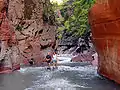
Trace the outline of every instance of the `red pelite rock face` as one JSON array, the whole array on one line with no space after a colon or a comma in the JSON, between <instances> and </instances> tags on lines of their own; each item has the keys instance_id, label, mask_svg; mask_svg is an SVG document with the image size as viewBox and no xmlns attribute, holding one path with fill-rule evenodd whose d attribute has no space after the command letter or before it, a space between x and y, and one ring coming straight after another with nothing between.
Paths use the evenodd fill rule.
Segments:
<instances>
[{"instance_id":1,"label":"red pelite rock face","mask_svg":"<svg viewBox=\"0 0 120 90\"><path fill-rule=\"evenodd\" d=\"M106 77L119 83L120 83L120 77L119 79L120 73L120 41L120 8L120 2L117 0L104 0L103 4L101 1L100 3L98 2L92 7L89 13L89 21L91 26L93 38L94 44L99 55L99 65L98 72L102 75Z\"/></svg>"},{"instance_id":2,"label":"red pelite rock face","mask_svg":"<svg viewBox=\"0 0 120 90\"><path fill-rule=\"evenodd\" d=\"M9 20L7 16L7 12L6 9L7 11L7 6L6 1L2 0L0 2L1 7L0 5L0 38L1 44L0 42L1 46L0 44L1 49L0 58L0 73L8 73L14 70L14 69L18 69L20 67L20 63L18 57L18 49L16 43L18 41L16 41L14 29L13 30L10 24ZM17 64L17 68L16 66Z\"/></svg>"},{"instance_id":3,"label":"red pelite rock face","mask_svg":"<svg viewBox=\"0 0 120 90\"><path fill-rule=\"evenodd\" d=\"M47 8L50 8L50 1L48 0L5 0L0 0L0 34L1 48L0 61L2 61L0 64L0 72L3 73L7 72L16 70L20 68L20 64L29 64L28 62L32 57L34 60L36 65L40 64L44 59L44 58L48 51L50 52L51 51L55 48L56 42L55 36L56 34L56 27L54 24L54 15L48 14L50 12L45 10L47 10Z\"/></svg>"},{"instance_id":4,"label":"red pelite rock face","mask_svg":"<svg viewBox=\"0 0 120 90\"><path fill-rule=\"evenodd\" d=\"M35 64L37 64L41 63L44 59L44 57L48 51L52 51L53 50L56 44L55 36L56 34L56 27L53 22L55 17L47 13L50 13L46 11L48 7L49 9L50 7L50 1L48 0L35 0L37 1L31 0L10 0L9 2L8 15L10 22L14 27L16 35L16 39L18 40L18 46L20 53L21 60L20 61L26 60L27 63L32 57L35 61Z\"/></svg>"}]
</instances>

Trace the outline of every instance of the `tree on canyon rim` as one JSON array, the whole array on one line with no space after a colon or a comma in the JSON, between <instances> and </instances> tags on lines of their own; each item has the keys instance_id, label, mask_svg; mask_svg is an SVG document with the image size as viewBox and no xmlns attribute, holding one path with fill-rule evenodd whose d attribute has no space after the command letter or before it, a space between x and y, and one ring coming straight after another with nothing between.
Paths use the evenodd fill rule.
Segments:
<instances>
[{"instance_id":1,"label":"tree on canyon rim","mask_svg":"<svg viewBox=\"0 0 120 90\"><path fill-rule=\"evenodd\" d=\"M58 4L54 3L55 7L58 7L54 9L58 10L59 8L62 17L57 17L58 25L59 26L58 29L59 38L63 37L62 36L62 33L60 33L64 30L68 30L66 31L74 33L72 34L76 36L81 36L86 32L90 30L90 27L88 21L88 14L89 10L91 7L95 2L95 0L64 0L64 2L60 5L56 5Z\"/></svg>"}]
</instances>

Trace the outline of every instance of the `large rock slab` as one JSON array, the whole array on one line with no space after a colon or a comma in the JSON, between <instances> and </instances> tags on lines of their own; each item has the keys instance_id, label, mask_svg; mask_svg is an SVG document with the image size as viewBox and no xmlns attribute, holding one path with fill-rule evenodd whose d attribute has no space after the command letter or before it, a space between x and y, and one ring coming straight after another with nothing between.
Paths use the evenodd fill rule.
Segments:
<instances>
[{"instance_id":1,"label":"large rock slab","mask_svg":"<svg viewBox=\"0 0 120 90\"><path fill-rule=\"evenodd\" d=\"M89 19L91 26L93 38L94 44L99 55L99 65L98 72L102 75L106 77L119 83L120 83L120 77L119 79L120 73L120 62L119 64L120 58L120 51L119 53L120 45L120 1L116 0L97 0L97 2L91 9L89 13Z\"/></svg>"}]
</instances>

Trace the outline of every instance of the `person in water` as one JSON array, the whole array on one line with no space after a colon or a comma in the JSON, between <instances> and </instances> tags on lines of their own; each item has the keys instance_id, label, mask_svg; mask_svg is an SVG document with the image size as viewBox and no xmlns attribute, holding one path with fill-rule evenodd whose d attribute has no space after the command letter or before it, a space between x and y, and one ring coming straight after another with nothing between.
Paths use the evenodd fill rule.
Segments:
<instances>
[{"instance_id":1,"label":"person in water","mask_svg":"<svg viewBox=\"0 0 120 90\"><path fill-rule=\"evenodd\" d=\"M30 66L31 65L34 65L34 59L32 57L29 61Z\"/></svg>"},{"instance_id":2,"label":"person in water","mask_svg":"<svg viewBox=\"0 0 120 90\"><path fill-rule=\"evenodd\" d=\"M46 56L46 61L48 64L48 68L46 69L51 69L51 64L52 58L50 54L50 52L48 52Z\"/></svg>"},{"instance_id":3,"label":"person in water","mask_svg":"<svg viewBox=\"0 0 120 90\"><path fill-rule=\"evenodd\" d=\"M53 54L52 61L53 68L57 68L58 58L57 59L57 54L54 50Z\"/></svg>"}]
</instances>

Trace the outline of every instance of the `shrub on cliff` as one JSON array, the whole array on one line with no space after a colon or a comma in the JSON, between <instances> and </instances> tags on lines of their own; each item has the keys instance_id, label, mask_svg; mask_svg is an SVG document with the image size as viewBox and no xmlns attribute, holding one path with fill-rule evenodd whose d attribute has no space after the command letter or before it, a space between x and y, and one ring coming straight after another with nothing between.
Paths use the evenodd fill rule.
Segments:
<instances>
[{"instance_id":1,"label":"shrub on cliff","mask_svg":"<svg viewBox=\"0 0 120 90\"><path fill-rule=\"evenodd\" d=\"M87 31L85 30L89 30L90 29L88 21L88 12L91 7L95 2L95 0L68 0L61 5L59 5L57 9L59 9L62 17L58 17L57 19L59 28L58 26L58 32L61 38L61 31L63 30L67 30L68 32L72 32L73 34L73 35L77 36L81 36Z\"/></svg>"}]
</instances>

